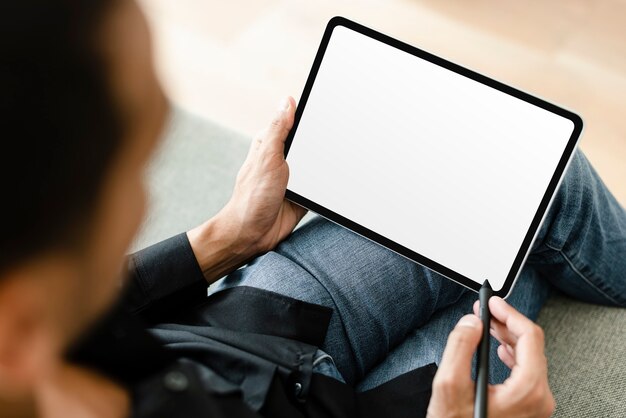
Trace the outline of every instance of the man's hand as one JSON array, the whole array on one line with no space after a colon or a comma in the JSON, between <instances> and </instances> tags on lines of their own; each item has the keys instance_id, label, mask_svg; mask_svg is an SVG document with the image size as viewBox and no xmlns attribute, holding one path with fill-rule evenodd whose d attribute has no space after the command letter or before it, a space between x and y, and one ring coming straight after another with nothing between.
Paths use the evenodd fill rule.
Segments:
<instances>
[{"instance_id":1,"label":"man's hand","mask_svg":"<svg viewBox=\"0 0 626 418\"><path fill-rule=\"evenodd\" d=\"M271 250L291 232L306 213L305 209L291 202L287 201L284 197L289 175L289 169L284 157L284 146L287 135L293 124L296 105L294 99L290 97L283 100L272 122L254 138L247 157L238 174L232 197L225 207L213 218L196 228L188 232L190 243L206 278L210 282L247 261L255 255Z\"/></svg>"},{"instance_id":2,"label":"man's hand","mask_svg":"<svg viewBox=\"0 0 626 418\"><path fill-rule=\"evenodd\" d=\"M497 351L500 358L511 370L511 376L502 384L489 386L488 395L488 416L493 418L500 417L550 417L555 407L555 402L548 384L547 373L547 363L544 353L544 338L542 329L498 297L491 297L489 307L492 315L491 334L501 343ZM463 317L449 336L440 366L433 382L433 391L428 411L428 417L432 418L473 417L475 385L471 378L471 360L481 338L482 324L477 315L471 314ZM474 312L478 314L478 301L474 306Z\"/></svg>"},{"instance_id":3,"label":"man's hand","mask_svg":"<svg viewBox=\"0 0 626 418\"><path fill-rule=\"evenodd\" d=\"M251 246L253 254L271 250L291 232L306 213L305 209L284 199L285 192L289 176L289 169L284 157L284 147L286 138L294 123L295 101L290 97L283 100L271 124L254 138L247 158L238 174L234 191L231 199L222 211L241 242Z\"/></svg>"}]
</instances>

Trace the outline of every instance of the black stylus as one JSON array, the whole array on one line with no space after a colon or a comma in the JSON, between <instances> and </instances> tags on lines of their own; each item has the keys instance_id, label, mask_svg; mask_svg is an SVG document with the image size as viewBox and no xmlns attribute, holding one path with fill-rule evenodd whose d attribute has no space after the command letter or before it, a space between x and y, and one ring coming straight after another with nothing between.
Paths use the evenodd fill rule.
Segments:
<instances>
[{"instance_id":1,"label":"black stylus","mask_svg":"<svg viewBox=\"0 0 626 418\"><path fill-rule=\"evenodd\" d=\"M487 279L483 284L479 292L479 313L483 325L481 341L478 348L476 384L474 414L474 418L487 418L487 394L489 370L490 334L490 319L491 317L488 305L489 298L492 296L492 289Z\"/></svg>"}]
</instances>

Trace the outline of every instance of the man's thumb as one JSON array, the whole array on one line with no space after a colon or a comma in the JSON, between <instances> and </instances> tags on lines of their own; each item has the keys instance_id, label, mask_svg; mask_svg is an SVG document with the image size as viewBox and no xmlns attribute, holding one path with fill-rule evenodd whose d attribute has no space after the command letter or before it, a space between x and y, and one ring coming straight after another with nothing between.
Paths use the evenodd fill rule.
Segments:
<instances>
[{"instance_id":1,"label":"man's thumb","mask_svg":"<svg viewBox=\"0 0 626 418\"><path fill-rule=\"evenodd\" d=\"M447 377L470 378L471 372L471 363L473 355L476 350L481 337L482 329L482 324L479 318L473 314L463 316L449 335L447 343L438 372L440 374Z\"/></svg>"}]
</instances>

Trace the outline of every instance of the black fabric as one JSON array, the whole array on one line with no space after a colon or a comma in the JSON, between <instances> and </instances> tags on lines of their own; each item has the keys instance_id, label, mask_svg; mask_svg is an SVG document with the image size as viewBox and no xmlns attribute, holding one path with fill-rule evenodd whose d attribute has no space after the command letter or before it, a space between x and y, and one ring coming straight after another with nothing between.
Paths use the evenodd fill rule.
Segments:
<instances>
[{"instance_id":1,"label":"black fabric","mask_svg":"<svg viewBox=\"0 0 626 418\"><path fill-rule=\"evenodd\" d=\"M234 288L214 294L200 305L186 311L177 318L179 323L192 324L202 324L214 327L276 336L296 340L319 347L323 344L333 309L292 299L270 291L264 291L246 286L239 286ZM241 300L245 300L245 310L241 304Z\"/></svg>"},{"instance_id":2,"label":"black fabric","mask_svg":"<svg viewBox=\"0 0 626 418\"><path fill-rule=\"evenodd\" d=\"M142 319L148 323L166 322L190 307L206 301L206 297L208 285L204 278L185 233L183 233L160 242L130 256L128 266L129 278L123 302L130 312L140 315Z\"/></svg>"},{"instance_id":3,"label":"black fabric","mask_svg":"<svg viewBox=\"0 0 626 418\"><path fill-rule=\"evenodd\" d=\"M132 385L151 375L159 372L176 360L174 356L163 348L161 343L146 331L142 321L137 317L130 315L124 308L122 304L118 304L71 347L67 354L68 360L74 363L88 366L117 381Z\"/></svg>"},{"instance_id":4,"label":"black fabric","mask_svg":"<svg viewBox=\"0 0 626 418\"><path fill-rule=\"evenodd\" d=\"M215 393L205 390L201 379L191 365L187 364L176 363L159 374L147 378L140 384L135 386L132 391L132 398L133 402L132 417L161 417L165 418L180 417L209 417L213 418L232 417L251 418L260 416L251 411L242 403L238 392L231 392L223 394ZM176 385L172 385L167 379L171 379L172 373L176 373ZM183 380L181 385L181 375Z\"/></svg>"},{"instance_id":5,"label":"black fabric","mask_svg":"<svg viewBox=\"0 0 626 418\"><path fill-rule=\"evenodd\" d=\"M332 378L312 373L312 360L317 348L324 340L332 310L267 291L249 287L234 288L207 297L205 281L184 233L131 256L129 283L119 304L95 327L78 341L68 355L71 361L94 368L129 388L133 395L133 416L137 418L152 417L288 417L292 418L413 417L425 416L435 365L430 365L410 372L367 392L355 393L353 388Z\"/></svg>"},{"instance_id":6,"label":"black fabric","mask_svg":"<svg viewBox=\"0 0 626 418\"><path fill-rule=\"evenodd\" d=\"M357 394L357 403L362 417L399 417L408 416L421 417L426 416L427 409L431 394L432 381L437 370L436 364L432 363L411 372L401 375L373 389Z\"/></svg>"},{"instance_id":7,"label":"black fabric","mask_svg":"<svg viewBox=\"0 0 626 418\"><path fill-rule=\"evenodd\" d=\"M164 324L150 330L157 338L164 343L167 350L175 353L178 358L191 359L205 368L227 378L241 389L244 402L255 411L261 409L265 401L273 376L277 375L292 386L299 384L303 396L307 395L311 377L313 357L317 348L301 342L265 334L247 333L214 327L173 324Z\"/></svg>"}]
</instances>

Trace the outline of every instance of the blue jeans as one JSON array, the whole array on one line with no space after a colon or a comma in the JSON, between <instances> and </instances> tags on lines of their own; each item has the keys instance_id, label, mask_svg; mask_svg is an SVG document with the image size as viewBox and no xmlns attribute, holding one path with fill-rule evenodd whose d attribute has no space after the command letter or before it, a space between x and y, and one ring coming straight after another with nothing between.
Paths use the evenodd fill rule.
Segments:
<instances>
[{"instance_id":1,"label":"blue jeans","mask_svg":"<svg viewBox=\"0 0 626 418\"><path fill-rule=\"evenodd\" d=\"M317 357L314 370L354 385L359 390L367 390L409 371L432 362L439 364L449 333L461 316L471 311L476 294L430 270L328 221L318 217L298 229L274 250L259 257L247 266L234 272L218 283L214 291L240 285L262 288L298 299L330 307L334 310L325 341ZM609 192L582 152L577 150L539 233L508 302L531 319L535 320L552 287L582 301L613 306L626 306L626 212ZM490 377L492 383L502 382L510 372L496 354L497 343L492 341Z\"/></svg>"}]
</instances>

